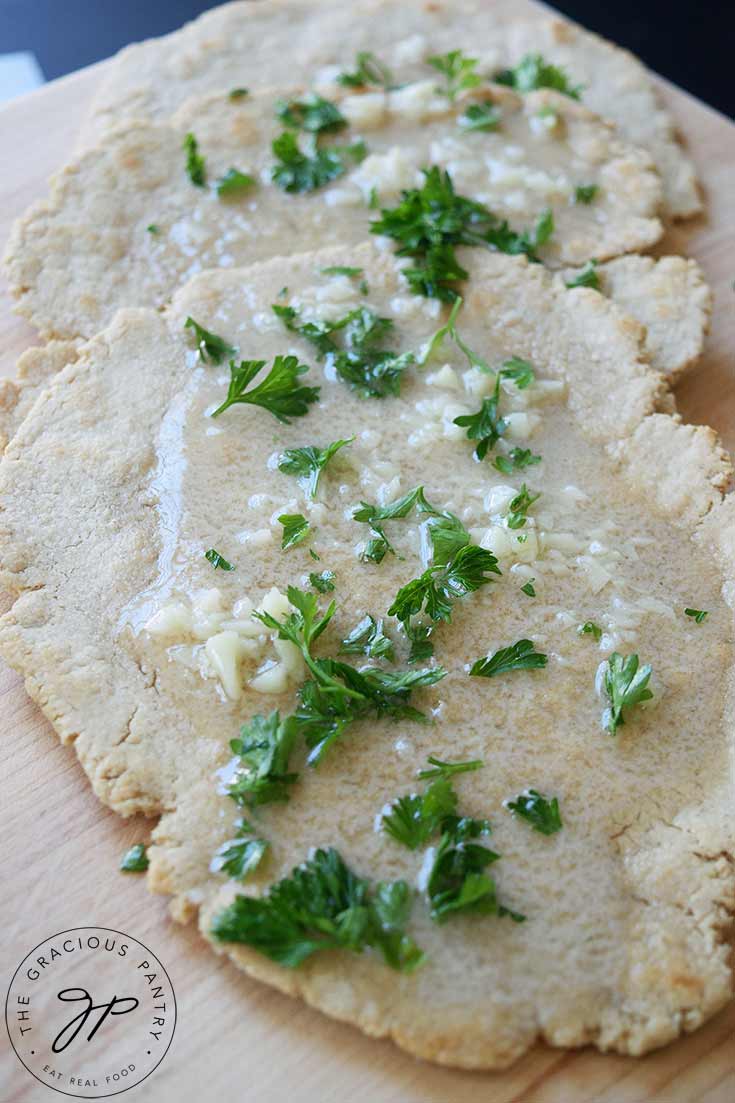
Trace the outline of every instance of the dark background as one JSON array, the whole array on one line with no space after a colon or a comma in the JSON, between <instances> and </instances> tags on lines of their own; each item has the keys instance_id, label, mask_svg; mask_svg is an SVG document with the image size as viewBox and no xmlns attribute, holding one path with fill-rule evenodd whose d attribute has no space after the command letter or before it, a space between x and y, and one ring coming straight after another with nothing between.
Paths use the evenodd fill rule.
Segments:
<instances>
[{"instance_id":1,"label":"dark background","mask_svg":"<svg viewBox=\"0 0 735 1103\"><path fill-rule=\"evenodd\" d=\"M557 0L556 8L638 54L650 67L727 114L735 114L735 0L711 0L684 4L677 0ZM173 30L187 20L216 5L214 0L23 0L0 0L0 53L27 49L35 53L48 80L52 79L110 55L127 43Z\"/></svg>"}]
</instances>

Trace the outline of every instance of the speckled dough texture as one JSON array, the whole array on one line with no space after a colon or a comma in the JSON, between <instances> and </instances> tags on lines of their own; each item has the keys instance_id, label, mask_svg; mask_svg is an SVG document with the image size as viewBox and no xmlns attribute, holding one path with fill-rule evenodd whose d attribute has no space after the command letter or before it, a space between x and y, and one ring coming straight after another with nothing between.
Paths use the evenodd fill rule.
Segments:
<instances>
[{"instance_id":1,"label":"speckled dough texture","mask_svg":"<svg viewBox=\"0 0 735 1103\"><path fill-rule=\"evenodd\" d=\"M432 80L418 110L406 100L412 89L374 96L370 121L359 122L366 98L337 91L334 98L354 125L335 136L340 145L364 138L370 155L342 177L308 195L285 194L271 179L273 139L283 130L273 107L290 92L273 90L232 102L226 94L186 101L169 127L128 124L68 166L52 181L50 197L35 204L13 229L4 260L17 308L45 337L90 337L123 306L163 306L185 280L205 268L234 266L333 244L357 244L370 236L369 224L377 217L368 205L375 188L380 206L396 205L402 188L422 183L421 167L433 164L449 167L457 193L481 200L518 230L530 229L544 209L553 211L555 232L538 254L547 265L582 264L592 255L601 260L650 246L661 237L661 183L648 154L621 141L615 130L570 98L545 90L523 97L496 85L493 94L503 114L497 132L462 134L457 121L475 95L460 97L455 105L434 94ZM195 133L207 164L208 187L196 187L186 174L182 139L187 132ZM257 179L257 185L240 197L219 198L215 183L233 166ZM574 203L574 188L580 184L596 184L600 191L591 204ZM558 126L539 134L535 126L542 111L554 111Z\"/></svg>"},{"instance_id":2,"label":"speckled dough texture","mask_svg":"<svg viewBox=\"0 0 735 1103\"><path fill-rule=\"evenodd\" d=\"M415 702L437 718L431 725L369 721L355 725L316 771L294 758L302 776L288 804L263 807L257 820L273 851L245 891L261 892L319 845L335 845L358 874L415 881L422 858L373 829L384 803L415 787L415 773L431 752L449 760L482 757L486 767L456 780L463 813L491 818L499 898L528 917L521 926L495 917L458 917L438 927L417 895L409 929L429 958L414 975L394 974L375 954L321 953L291 972L242 947L215 947L248 973L424 1058L467 1068L500 1068L516 1060L536 1041L639 1054L696 1028L732 996L728 940L735 903L732 807L732 597L735 574L735 515L725 488L731 469L713 433L655 412L664 384L641 356L643 329L603 296L586 289L571 290L539 265L474 250L466 261L472 275L460 321L463 338L494 365L513 353L534 362L542 400L530 444L543 458L527 478L543 494L527 526L528 541L555 532L559 548L581 541L578 558L548 549L533 562L537 599L521 596L516 564L501 559L502 577L458 605L452 622L437 633L437 658L450 673ZM179 292L167 311L125 310L45 387L0 462L0 581L17 599L0 623L0 652L18 671L65 743L72 743L99 799L122 814L160 815L150 852L149 887L172 896L177 919L198 917L202 932L239 887L209 869L213 852L232 832L237 808L217 790L216 770L229 761L228 741L254 712L294 708L294 690L267 698L253 690L246 661L241 698L234 700L183 651L145 630L149 615L174 597L187 602L203 587L218 586L225 607L301 579L314 566L304 546L282 554L276 530L270 543L250 539L284 509L308 511L322 567L335 570L338 612L319 646L328 655L364 612L380 613L418 567L418 521L409 517L390 528L402 558L387 557L379 567L358 562L351 506L390 478L396 496L421 481L431 502L459 513L472 532L486 514L484 500L509 478L473 460L469 441L452 431L450 405L472 407L460 383L467 365L451 346L422 372L409 368L399 397L367 402L324 374L308 344L282 330L269 308L286 282L291 303L345 306L354 292L345 278L324 276L323 266L360 264L371 289L366 301L395 322L395 348L418 348L435 326L422 301L405 296L391 257L364 246L202 274ZM214 423L208 415L226 389L225 371L199 363L183 321L189 314L240 348L239 356L267 359L292 347L311 368L306 381L321 384L321 401L288 427L252 405L232 408ZM608 648L576 633L575 624L592 618L654 666L655 701L631 715L615 739L603 734L594 675ZM280 450L354 434L358 439L324 478L321 502L306 504L294 480L266 461ZM467 678L466 663L522 636L550 655L548 668L485 681ZM530 785L559 797L565 828L546 839L504 811L502 802ZM588 575L593 541L611 577L600 588ZM214 544L237 568L214 572L202 552ZM711 611L703 626L682 615L692 602Z\"/></svg>"},{"instance_id":3,"label":"speckled dough texture","mask_svg":"<svg viewBox=\"0 0 735 1103\"><path fill-rule=\"evenodd\" d=\"M665 181L667 211L673 218L696 215L702 206L693 165L678 142L673 121L659 101L647 70L632 54L579 27L542 16L519 24L513 3L460 0L426 3L422 0L361 0L348 4L336 0L246 0L221 6L171 35L131 46L120 52L97 94L82 140L92 145L101 133L125 119L138 118L159 122L170 117L187 96L245 85L256 90L275 83L311 82L327 67L348 68L359 50L373 51L394 68L401 80L426 74L426 57L458 48L479 59L483 70L490 73L518 60L527 52L542 52L550 61L566 66L575 82L585 85L584 101L596 112L618 124L625 139L650 151Z\"/></svg>"}]
</instances>

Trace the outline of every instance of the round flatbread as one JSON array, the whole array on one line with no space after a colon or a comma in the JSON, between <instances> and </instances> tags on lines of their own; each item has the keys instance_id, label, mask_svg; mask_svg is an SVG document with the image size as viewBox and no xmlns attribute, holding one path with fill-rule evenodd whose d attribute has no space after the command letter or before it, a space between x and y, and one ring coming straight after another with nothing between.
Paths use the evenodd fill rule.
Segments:
<instances>
[{"instance_id":1,"label":"round flatbread","mask_svg":"<svg viewBox=\"0 0 735 1103\"><path fill-rule=\"evenodd\" d=\"M496 386L493 373L469 364L458 344L446 339L422 368L404 360L399 395L362 399L338 372L342 361L284 325L271 304L291 308L290 324L333 325L348 312L371 308L395 324L380 326L381 347L399 354L421 349L437 324L421 299L406 296L392 257L364 246L201 275L179 293L169 311L125 310L50 382L0 463L0 579L18 598L0 623L0 650L79 758L99 798L121 813L158 815L148 877L152 889L173 895L178 919L198 915L203 934L249 973L423 1057L472 1069L507 1066L540 1037L557 1046L589 1044L636 1055L695 1028L727 1001L733 988L727 941L735 899L731 784L733 508L721 494L730 470L713 434L654 412L663 386L639 355L642 330L601 295L583 288L568 292L561 279L524 259L471 251L466 301L455 321L464 346L495 370L514 356L496 395L505 424L481 463L456 416L472 413ZM243 812L226 793L232 738L257 713L292 713L304 668L249 615L254 604L282 619L288 585L309 589L309 573L333 571L337 610L315 648L332 657L362 616L379 617L405 670L406 639L386 612L398 590L427 565L426 514L408 513L384 526L396 552L377 563L360 561L369 528L351 517L358 502L387 503L419 484L431 506L459 517L473 543L496 551L502 575L453 603L453 617L434 631L435 658L448 675L410 698L433 722L374 718L355 721L313 769L299 741L288 766L300 774L287 803L264 804L247 814L271 850L244 886L211 864ZM318 847L335 847L359 877L420 885L406 930L427 956L413 973L392 971L376 951L323 950L288 970L249 947L212 937L212 925L238 894L262 894ZM410 850L380 829L385 805L424 786L415 779L430 754L444 761L483 759L484 767L453 777L460 815L490 819L499 903L527 919L457 913L441 924L431 921L426 892L427 847ZM227 392L227 369L201 360L227 354L212 334L250 361L292 353L311 366L300 383L321 386L320 400L286 426L257 404L234 405L212 418ZM615 737L604 731L599 669L614 650L653 665L653 700L629 708ZM282 451L352 438L325 468L315 501L277 463ZM469 676L467 664L528 639L548 664L488 678ZM503 805L531 788L558 800L564 827L547 838ZM279 517L301 514L311 523L307 539L283 552ZM509 520L522 483L542 496L526 506L524 524ZM394 663L349 654L346 661L393 671ZM514 469L513 447L542 458ZM235 570L215 568L206 550L215 548ZM334 266L361 267L360 275L325 275ZM183 325L189 316L210 332L206 338ZM690 607L709 612L701 624L684 612Z\"/></svg>"},{"instance_id":2,"label":"round flatbread","mask_svg":"<svg viewBox=\"0 0 735 1103\"><path fill-rule=\"evenodd\" d=\"M255 89L298 81L330 87L338 73L354 71L356 55L361 51L375 52L391 68L398 83L427 76L427 58L459 48L479 60L478 71L490 75L528 54L542 53L548 61L566 67L574 85L584 85L583 99L595 112L618 123L623 138L650 151L664 179L667 211L673 217L689 217L703 209L693 165L678 142L672 118L661 105L647 70L632 54L579 27L540 15L537 20L518 22L517 5L493 2L491 12L485 0L445 0L427 5L423 0L361 0L347 5L338 0L271 0L255 3L250 0L221 7L170 35L125 48L117 57L99 89L82 141L93 145L100 135L124 119L139 118L158 123L172 116L187 96L245 86Z\"/></svg>"},{"instance_id":3,"label":"round flatbread","mask_svg":"<svg viewBox=\"0 0 735 1103\"><path fill-rule=\"evenodd\" d=\"M519 233L531 233L545 211L553 213L554 233L534 251L547 265L582 264L592 255L603 259L651 245L660 237L661 183L647 154L622 144L612 129L572 99L547 90L521 97L498 85L490 103L499 113L498 129L469 131L461 125L471 107L488 104L487 93L458 96L454 102L436 92L433 79L386 93L339 95L336 101L349 126L343 126L322 148L349 147L364 139L363 157L343 153L345 174L306 194L288 192L271 179L278 162L270 146L287 129L276 115L277 104L290 98L271 93L234 100L221 95L183 105L171 128L131 125L108 137L55 178L49 200L37 203L15 228L5 256L12 290L21 312L46 336L89 336L110 321L118 307L162 306L186 279L205 268L238 265L326 245L364 241L382 208L396 208L403 190L422 186L427 165L450 171L455 193L481 202ZM196 186L187 173L182 138L193 132L206 165L207 185ZM233 167L254 181L233 194L220 194L221 183ZM592 202L575 202L578 185L596 188Z\"/></svg>"}]
</instances>

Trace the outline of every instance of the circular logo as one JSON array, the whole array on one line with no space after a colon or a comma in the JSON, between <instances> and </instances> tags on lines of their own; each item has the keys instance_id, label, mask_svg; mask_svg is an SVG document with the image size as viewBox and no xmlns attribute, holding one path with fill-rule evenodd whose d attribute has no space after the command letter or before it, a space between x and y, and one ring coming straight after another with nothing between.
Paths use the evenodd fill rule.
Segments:
<instances>
[{"instance_id":1,"label":"circular logo","mask_svg":"<svg viewBox=\"0 0 735 1103\"><path fill-rule=\"evenodd\" d=\"M140 942L122 932L102 927L78 927L52 936L34 948L19 965L11 981L5 1005L6 1024L13 1049L27 1070L40 1082L62 1094L87 1099L116 1095L138 1084L157 1068L171 1044L176 1022L176 1001L170 978L158 958Z\"/></svg>"}]
</instances>

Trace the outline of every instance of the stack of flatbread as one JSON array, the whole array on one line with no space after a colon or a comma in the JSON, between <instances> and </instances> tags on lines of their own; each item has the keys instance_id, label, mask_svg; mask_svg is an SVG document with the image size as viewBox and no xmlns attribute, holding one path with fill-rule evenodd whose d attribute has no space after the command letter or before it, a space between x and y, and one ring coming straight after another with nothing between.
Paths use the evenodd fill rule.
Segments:
<instances>
[{"instance_id":1,"label":"stack of flatbread","mask_svg":"<svg viewBox=\"0 0 735 1103\"><path fill-rule=\"evenodd\" d=\"M518 21L516 4L461 0L250 0L226 4L172 35L125 49L109 66L73 158L13 229L4 264L17 305L46 343L25 353L0 399L0 582L16 599L0 624L0 648L65 742L72 743L98 797L121 814L159 816L148 853L150 889L172 895L172 911L250 974L427 1059L475 1069L507 1066L537 1041L641 1054L699 1026L732 996L728 940L735 903L732 692L735 537L729 461L711 430L681 423L669 385L701 356L711 297L696 261L650 253L670 223L702 211L695 172L642 64L596 35L544 16ZM256 389L279 363L287 378L285 406ZM344 662L374 687L369 709L362 702ZM313 602L326 623L309 639Z\"/></svg>"}]
</instances>

